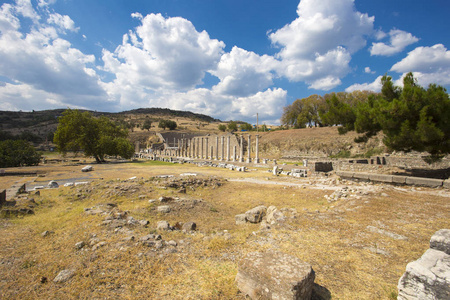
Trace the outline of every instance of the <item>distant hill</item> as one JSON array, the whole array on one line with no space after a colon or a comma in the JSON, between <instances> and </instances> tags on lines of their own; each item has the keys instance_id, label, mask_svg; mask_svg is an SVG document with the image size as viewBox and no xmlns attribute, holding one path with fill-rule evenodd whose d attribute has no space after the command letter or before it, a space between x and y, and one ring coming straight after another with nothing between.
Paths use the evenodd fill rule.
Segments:
<instances>
[{"instance_id":1,"label":"distant hill","mask_svg":"<svg viewBox=\"0 0 450 300\"><path fill-rule=\"evenodd\" d=\"M117 114L144 114L156 116L182 117L183 118L196 119L200 121L209 122L220 122L220 120L211 117L206 115L194 113L189 111L183 111L173 110L165 108L141 108L119 113Z\"/></svg>"},{"instance_id":2,"label":"distant hill","mask_svg":"<svg viewBox=\"0 0 450 300\"><path fill-rule=\"evenodd\" d=\"M26 112L20 111L0 111L0 139L6 139L15 136L30 136L26 139L36 143L43 142L47 140L51 141L58 124L58 118L66 109L55 109L53 110L47 110ZM162 108L140 108L138 109L115 113L92 111L88 111L97 117L103 115L125 124L130 122L138 124L143 122L146 118L151 118L154 122L153 124L157 126L157 119L175 119L181 122L190 122L199 126L204 123L215 123L221 121L206 115L185 111L181 111Z\"/></svg>"}]
</instances>

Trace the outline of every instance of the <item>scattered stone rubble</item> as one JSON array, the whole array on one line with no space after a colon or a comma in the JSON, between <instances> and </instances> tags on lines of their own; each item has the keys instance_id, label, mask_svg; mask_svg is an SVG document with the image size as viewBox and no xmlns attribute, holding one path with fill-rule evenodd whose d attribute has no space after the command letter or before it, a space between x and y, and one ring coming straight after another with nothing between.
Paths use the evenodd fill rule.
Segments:
<instances>
[{"instance_id":1,"label":"scattered stone rubble","mask_svg":"<svg viewBox=\"0 0 450 300\"><path fill-rule=\"evenodd\" d=\"M261 229L270 229L271 226L283 224L288 218L295 218L297 214L296 209L290 208L283 208L280 210L274 206L270 206L267 208L262 205L256 207L249 210L243 214L239 214L235 216L235 224L239 225L247 223L261 223Z\"/></svg>"},{"instance_id":2,"label":"scattered stone rubble","mask_svg":"<svg viewBox=\"0 0 450 300\"><path fill-rule=\"evenodd\" d=\"M149 226L149 220L138 220L129 215L128 211L122 211L114 204L109 203L89 208L85 208L85 213L89 215L102 215L106 217L101 223L107 230L112 231L116 234L124 235L122 242L138 241L135 245L142 245L151 248L156 251L163 249L166 254L172 253L176 252L177 242L172 240L168 241L163 240L161 235L153 233L142 236L137 239L134 229L138 226L145 228ZM197 227L196 222L188 222L184 223L178 222L172 226L166 221L158 221L156 225L156 230L161 231L172 231L179 230L186 233L196 232ZM80 241L75 244L75 248L78 250L87 250L96 251L101 248L107 246L107 242L103 241L95 234L93 234L88 242ZM174 201L174 199L170 197L161 197L159 201Z\"/></svg>"},{"instance_id":3,"label":"scattered stone rubble","mask_svg":"<svg viewBox=\"0 0 450 300\"><path fill-rule=\"evenodd\" d=\"M400 279L398 285L398 299L403 300L422 299L426 300L443 299L450 299L450 229L441 229L434 234L430 241L430 248L417 260L406 265L406 271Z\"/></svg>"}]
</instances>

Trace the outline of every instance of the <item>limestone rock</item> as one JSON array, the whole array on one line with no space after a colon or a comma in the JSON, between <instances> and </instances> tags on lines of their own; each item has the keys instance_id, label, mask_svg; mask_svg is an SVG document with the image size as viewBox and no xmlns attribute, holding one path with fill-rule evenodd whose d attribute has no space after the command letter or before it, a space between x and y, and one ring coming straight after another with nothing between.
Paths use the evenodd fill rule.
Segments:
<instances>
[{"instance_id":1,"label":"limestone rock","mask_svg":"<svg viewBox=\"0 0 450 300\"><path fill-rule=\"evenodd\" d=\"M239 215L235 215L235 223L238 225L245 224L246 222L246 215L244 214L237 214Z\"/></svg>"},{"instance_id":2,"label":"limestone rock","mask_svg":"<svg viewBox=\"0 0 450 300\"><path fill-rule=\"evenodd\" d=\"M66 269L61 271L60 271L56 277L55 277L53 281L56 283L62 283L67 281L72 277L74 276L75 272L75 270L71 269Z\"/></svg>"},{"instance_id":3,"label":"limestone rock","mask_svg":"<svg viewBox=\"0 0 450 300\"><path fill-rule=\"evenodd\" d=\"M164 205L163 206L159 206L157 207L157 211L163 213L169 213L171 211L170 206Z\"/></svg>"},{"instance_id":4,"label":"limestone rock","mask_svg":"<svg viewBox=\"0 0 450 300\"><path fill-rule=\"evenodd\" d=\"M450 255L450 229L442 229L438 231L431 237L430 242L430 248L433 249L445 252L446 254Z\"/></svg>"},{"instance_id":5,"label":"limestone rock","mask_svg":"<svg viewBox=\"0 0 450 300\"><path fill-rule=\"evenodd\" d=\"M182 225L182 230L186 232L195 231L196 229L196 223L192 222L186 222L186 223Z\"/></svg>"},{"instance_id":6,"label":"limestone rock","mask_svg":"<svg viewBox=\"0 0 450 300\"><path fill-rule=\"evenodd\" d=\"M75 244L75 248L78 250L82 249L86 244L84 241L80 241L82 242L79 242Z\"/></svg>"},{"instance_id":7,"label":"limestone rock","mask_svg":"<svg viewBox=\"0 0 450 300\"><path fill-rule=\"evenodd\" d=\"M246 219L248 222L253 223L257 223L261 222L266 213L267 208L265 206L261 205L249 210L245 213Z\"/></svg>"},{"instance_id":8,"label":"limestone rock","mask_svg":"<svg viewBox=\"0 0 450 300\"><path fill-rule=\"evenodd\" d=\"M83 172L89 172L93 170L93 167L89 165L84 167L80 170Z\"/></svg>"},{"instance_id":9,"label":"limestone rock","mask_svg":"<svg viewBox=\"0 0 450 300\"><path fill-rule=\"evenodd\" d=\"M157 230L170 230L171 227L170 226L169 222L165 221L158 221L157 226Z\"/></svg>"},{"instance_id":10,"label":"limestone rock","mask_svg":"<svg viewBox=\"0 0 450 300\"><path fill-rule=\"evenodd\" d=\"M263 253L257 252L253 252L244 257L239 263L238 273L236 277L237 286L241 292L247 295L252 299L309 299L311 298L315 275L310 265L290 255L278 252L269 252Z\"/></svg>"},{"instance_id":11,"label":"limestone rock","mask_svg":"<svg viewBox=\"0 0 450 300\"><path fill-rule=\"evenodd\" d=\"M431 300L438 299L450 299L450 255L438 250L432 249L428 249L421 258L408 264L406 268L406 271L400 279L398 285L398 300L415 299Z\"/></svg>"},{"instance_id":12,"label":"limestone rock","mask_svg":"<svg viewBox=\"0 0 450 300\"><path fill-rule=\"evenodd\" d=\"M279 210L274 206L270 206L267 210L267 214L266 221L269 225L272 225L283 222L285 219L285 215Z\"/></svg>"}]
</instances>

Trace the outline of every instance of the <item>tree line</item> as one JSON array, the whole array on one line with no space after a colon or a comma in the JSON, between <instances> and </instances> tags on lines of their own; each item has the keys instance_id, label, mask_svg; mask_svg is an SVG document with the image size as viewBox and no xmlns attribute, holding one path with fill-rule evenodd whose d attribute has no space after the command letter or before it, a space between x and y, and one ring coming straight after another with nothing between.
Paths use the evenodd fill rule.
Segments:
<instances>
[{"instance_id":1,"label":"tree line","mask_svg":"<svg viewBox=\"0 0 450 300\"><path fill-rule=\"evenodd\" d=\"M445 88L435 84L430 84L427 89L420 86L412 73L408 73L403 80L403 87L395 86L390 76L386 75L381 78L382 88L380 94L366 91L357 91L350 93L333 93L322 96L313 95L306 98L297 100L284 108L281 123L296 128L300 128L308 126L338 126L339 133L344 134L349 131L355 131L361 135L354 140L358 142L365 142L379 132L383 132L384 136L383 143L391 150L408 152L413 151L426 152L430 154L426 161L432 162L440 159L450 153L450 98Z\"/></svg>"}]
</instances>

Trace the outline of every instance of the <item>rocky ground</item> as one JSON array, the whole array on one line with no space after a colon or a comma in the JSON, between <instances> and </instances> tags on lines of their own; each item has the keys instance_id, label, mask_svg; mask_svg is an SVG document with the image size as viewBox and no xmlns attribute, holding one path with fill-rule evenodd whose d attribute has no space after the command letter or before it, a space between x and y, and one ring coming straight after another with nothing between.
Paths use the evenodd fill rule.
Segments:
<instances>
[{"instance_id":1,"label":"rocky ground","mask_svg":"<svg viewBox=\"0 0 450 300\"><path fill-rule=\"evenodd\" d=\"M81 165L64 165L37 167L44 176L17 180L45 186L52 180L61 183L58 188L31 191L13 199L16 205L2 208L11 211L23 209L0 220L0 299L82 298L219 299L245 299L234 284L240 259L249 252L275 250L290 254L312 265L316 275L315 298L320 299L395 299L398 282L408 262L418 259L429 246L429 239L437 230L450 227L449 190L377 184L343 180L334 175L299 178L272 175L266 168L250 168L246 173L226 169L154 162L142 163L94 165L94 171L81 174ZM11 178L0 178L2 185L11 185Z\"/></svg>"}]
</instances>

